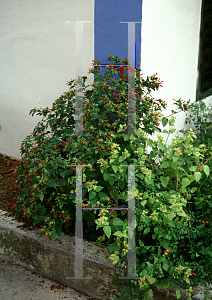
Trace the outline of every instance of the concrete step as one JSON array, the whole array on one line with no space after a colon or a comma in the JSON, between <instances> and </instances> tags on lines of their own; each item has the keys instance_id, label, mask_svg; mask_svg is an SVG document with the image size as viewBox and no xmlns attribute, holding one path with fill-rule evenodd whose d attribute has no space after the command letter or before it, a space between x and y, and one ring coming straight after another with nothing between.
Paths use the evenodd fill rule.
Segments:
<instances>
[{"instance_id":1,"label":"concrete step","mask_svg":"<svg viewBox=\"0 0 212 300\"><path fill-rule=\"evenodd\" d=\"M6 216L4 211L0 211L0 255L20 265L29 270L37 273L56 282L96 299L112 300L121 296L121 291L123 284L116 286L113 280L116 278L115 273L119 273L121 277L125 277L124 272L118 270L115 266L111 266L111 261L107 258L113 253L105 248L101 248L83 239L83 276L88 277L93 279L68 279L65 277L75 277L75 237L66 236L63 232L59 238L58 236L56 241L47 241L45 237L40 237L40 231L31 227L32 231L24 230L19 228L23 223L19 222L14 218ZM175 293L172 289L159 290L155 287L153 287L154 296L152 300L176 299ZM199 286L199 294L194 296L192 299L197 300L204 300L203 292L207 289ZM186 299L185 294L186 292L182 290L183 295L182 299Z\"/></svg>"}]
</instances>

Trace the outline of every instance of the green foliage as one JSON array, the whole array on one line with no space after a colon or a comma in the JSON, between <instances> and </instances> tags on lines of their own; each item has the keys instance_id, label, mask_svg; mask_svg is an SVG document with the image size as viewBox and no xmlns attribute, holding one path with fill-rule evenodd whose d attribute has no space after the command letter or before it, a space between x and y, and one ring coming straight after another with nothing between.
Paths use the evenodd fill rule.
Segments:
<instances>
[{"instance_id":1,"label":"green foliage","mask_svg":"<svg viewBox=\"0 0 212 300\"><path fill-rule=\"evenodd\" d=\"M76 218L75 194L76 188L76 165L83 165L83 207L128 207L128 165L135 165L136 226L135 230L136 240L136 275L142 279L127 280L120 299L124 299L126 293L135 299L149 299L153 294L151 285L155 285L162 289L169 287L175 287L183 282L188 291L188 299L198 283L211 282L212 259L211 238L211 187L207 186L211 168L209 164L198 160L206 154L211 157L212 153L202 145L194 146L195 135L191 129L187 136L180 137L176 135L169 147L164 143L164 138L157 134L157 141L153 141L146 136L162 130L158 128L160 120L164 126L169 125L169 129L161 132L169 134L174 132L175 116L169 119L162 116L161 111L167 105L160 99L156 100L150 96L150 91L158 89L162 82L154 75L145 80L138 74L140 69L136 68L135 83L136 107L136 136L127 136L128 108L128 78L120 72L120 68L109 66L103 80L100 74L99 60L90 71L97 75L92 89L84 92L83 104L84 108L83 128L89 136L73 136L75 122L73 117L76 91L74 80L69 81L70 90L53 103L52 108L32 109L29 113L43 116L31 135L26 138L21 145L22 157L16 168L17 180L21 193L17 198L15 208L18 217L24 210L24 216L32 217L35 224L42 224L41 233L49 239L56 239L56 235L60 236L63 226L67 229ZM114 211L107 209L82 212L88 227L94 225L98 234L98 242L105 240L109 243L108 249L115 253L110 256L111 263L126 273L127 261L127 253L131 246L128 240L128 233L132 228L128 222L126 210ZM110 56L108 60L114 61L115 65L128 64L127 60L120 61L117 56ZM179 99L175 103L181 111L188 110L187 104ZM201 188L207 188L208 193L199 195ZM85 82L87 77L84 75L82 85L86 90ZM120 80L111 79L112 75L118 75ZM201 224L197 219L202 212ZM147 154L147 146L151 147L151 152ZM179 290L175 294L180 297ZM161 163L156 163L158 158Z\"/></svg>"}]
</instances>

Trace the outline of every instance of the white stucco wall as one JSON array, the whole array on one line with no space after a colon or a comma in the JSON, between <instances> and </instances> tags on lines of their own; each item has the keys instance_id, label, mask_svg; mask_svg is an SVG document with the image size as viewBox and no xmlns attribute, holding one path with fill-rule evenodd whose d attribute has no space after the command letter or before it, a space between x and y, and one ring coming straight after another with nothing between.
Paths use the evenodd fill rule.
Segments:
<instances>
[{"instance_id":1,"label":"white stucco wall","mask_svg":"<svg viewBox=\"0 0 212 300\"><path fill-rule=\"evenodd\" d=\"M75 78L75 25L65 21L93 21L83 26L83 64L91 64L94 57L94 0L35 1L31 0L1 0L0 5L1 37L0 49L1 53L0 60L1 65L0 78L0 123L2 127L0 134L0 152L20 158L20 144L30 134L37 123L42 118L28 115L31 108L51 106L52 102L68 89L66 81ZM144 77L157 73L163 82L163 88L152 94L155 98L162 98L168 105L167 109L162 111L166 117L171 114L171 109L175 109L172 98L195 101L199 44L199 35L201 12L201 0L143 0L141 43L141 67ZM179 113L176 122L176 129L185 128L185 113ZM89 66L84 66L83 73L88 76L88 84L93 83L93 75L87 74ZM212 104L212 96L207 101ZM171 143L170 137L167 144Z\"/></svg>"},{"instance_id":2,"label":"white stucco wall","mask_svg":"<svg viewBox=\"0 0 212 300\"><path fill-rule=\"evenodd\" d=\"M92 23L83 25L83 64L91 64L94 56L94 0L72 0L54 1L48 0L44 1L24 0L1 0L0 5L1 37L0 50L0 62L1 66L0 75L0 123L2 126L2 132L0 132L0 152L20 158L21 158L19 149L22 141L30 134L37 123L42 118L29 115L29 111L35 107L44 107L49 106L62 94L68 90L67 81L75 78L75 24L66 23L66 21L92 21ZM91 84L93 80L93 74L87 74L88 78L87 84ZM88 66L83 68L84 74L88 71Z\"/></svg>"},{"instance_id":3,"label":"white stucco wall","mask_svg":"<svg viewBox=\"0 0 212 300\"><path fill-rule=\"evenodd\" d=\"M144 77L151 74L156 73L160 79L164 81L162 88L152 94L156 99L160 98L167 102L167 109L163 111L164 116L169 116L172 110L176 110L177 106L172 104L174 102L172 98L177 100L180 98L186 101L190 99L192 103L196 100L196 85L198 73L199 36L201 17L201 10L202 0L173 0L169 1L165 0L156 1L152 0L143 1L142 24L141 61L141 67ZM176 115L176 120L175 124L176 132L169 137L167 144L170 145L175 134L183 135L177 130L191 128L184 123L186 115L183 111ZM203 100L207 105L212 102L212 97ZM162 134L166 141L167 135ZM152 137L155 141L156 136ZM160 128L163 129L162 123ZM164 128L168 129L169 125Z\"/></svg>"}]
</instances>

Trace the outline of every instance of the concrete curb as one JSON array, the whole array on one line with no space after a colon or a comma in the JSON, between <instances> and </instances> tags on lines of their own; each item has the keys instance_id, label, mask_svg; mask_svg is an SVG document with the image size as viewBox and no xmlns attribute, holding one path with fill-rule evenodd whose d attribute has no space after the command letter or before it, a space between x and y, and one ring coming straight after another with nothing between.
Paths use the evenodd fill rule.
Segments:
<instances>
[{"instance_id":1,"label":"concrete curb","mask_svg":"<svg viewBox=\"0 0 212 300\"><path fill-rule=\"evenodd\" d=\"M124 277L124 273L111 266L111 261L107 258L111 255L106 248L100 248L90 242L83 240L83 277L92 277L92 279L66 279L66 277L75 277L75 244L74 246L75 237L66 236L62 233L61 237L54 241L47 242L45 237L39 237L41 231L37 230L27 231L19 229L18 226L24 224L13 220L11 217L3 217L4 212L0 212L0 252L2 256L30 270L78 291L89 296L99 299L111 300L121 296L121 288L116 286L114 283L115 275L117 272Z\"/></svg>"}]
</instances>

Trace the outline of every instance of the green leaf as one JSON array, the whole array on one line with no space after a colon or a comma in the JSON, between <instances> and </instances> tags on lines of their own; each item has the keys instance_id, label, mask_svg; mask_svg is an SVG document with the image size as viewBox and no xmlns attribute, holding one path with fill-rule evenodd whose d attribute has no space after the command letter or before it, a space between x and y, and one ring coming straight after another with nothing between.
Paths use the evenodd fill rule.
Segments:
<instances>
[{"instance_id":1,"label":"green leaf","mask_svg":"<svg viewBox=\"0 0 212 300\"><path fill-rule=\"evenodd\" d=\"M143 179L143 174L138 173L137 175L136 173L136 177Z\"/></svg>"},{"instance_id":2,"label":"green leaf","mask_svg":"<svg viewBox=\"0 0 212 300\"><path fill-rule=\"evenodd\" d=\"M149 300L149 292L147 292L144 296L143 300L144 299L145 300Z\"/></svg>"},{"instance_id":3,"label":"green leaf","mask_svg":"<svg viewBox=\"0 0 212 300\"><path fill-rule=\"evenodd\" d=\"M181 294L179 290L176 290L176 293L177 299L181 298Z\"/></svg>"},{"instance_id":4,"label":"green leaf","mask_svg":"<svg viewBox=\"0 0 212 300\"><path fill-rule=\"evenodd\" d=\"M188 186L191 182L188 178L183 178L182 181L182 186L184 187Z\"/></svg>"},{"instance_id":5,"label":"green leaf","mask_svg":"<svg viewBox=\"0 0 212 300\"><path fill-rule=\"evenodd\" d=\"M195 171L194 176L197 183L200 179L201 177L201 172L196 172Z\"/></svg>"},{"instance_id":6,"label":"green leaf","mask_svg":"<svg viewBox=\"0 0 212 300\"><path fill-rule=\"evenodd\" d=\"M169 219L168 223L170 226L175 228L176 227L175 222L174 222L170 220Z\"/></svg>"},{"instance_id":7,"label":"green leaf","mask_svg":"<svg viewBox=\"0 0 212 300\"><path fill-rule=\"evenodd\" d=\"M157 236L158 232L158 227L155 227L154 230L154 231Z\"/></svg>"},{"instance_id":8,"label":"green leaf","mask_svg":"<svg viewBox=\"0 0 212 300\"><path fill-rule=\"evenodd\" d=\"M165 263L163 263L163 269L166 271L170 270L169 269L169 265Z\"/></svg>"},{"instance_id":9,"label":"green leaf","mask_svg":"<svg viewBox=\"0 0 212 300\"><path fill-rule=\"evenodd\" d=\"M190 193L194 193L197 189L197 187L194 187L190 189Z\"/></svg>"},{"instance_id":10,"label":"green leaf","mask_svg":"<svg viewBox=\"0 0 212 300\"><path fill-rule=\"evenodd\" d=\"M42 200L43 202L44 196L44 194L41 194L39 198L41 202Z\"/></svg>"},{"instance_id":11,"label":"green leaf","mask_svg":"<svg viewBox=\"0 0 212 300\"><path fill-rule=\"evenodd\" d=\"M166 126L168 122L168 118L163 117L162 120L162 124L164 128Z\"/></svg>"},{"instance_id":12,"label":"green leaf","mask_svg":"<svg viewBox=\"0 0 212 300\"><path fill-rule=\"evenodd\" d=\"M104 173L103 176L104 180L107 181L108 181L108 180L110 176L110 174L108 173Z\"/></svg>"},{"instance_id":13,"label":"green leaf","mask_svg":"<svg viewBox=\"0 0 212 300\"><path fill-rule=\"evenodd\" d=\"M106 193L100 192L99 194L100 200L107 200L109 197Z\"/></svg>"},{"instance_id":14,"label":"green leaf","mask_svg":"<svg viewBox=\"0 0 212 300\"><path fill-rule=\"evenodd\" d=\"M143 197L145 199L149 198L148 197L148 192L144 192Z\"/></svg>"},{"instance_id":15,"label":"green leaf","mask_svg":"<svg viewBox=\"0 0 212 300\"><path fill-rule=\"evenodd\" d=\"M54 231L52 234L52 237L55 241L56 239L56 235Z\"/></svg>"},{"instance_id":16,"label":"green leaf","mask_svg":"<svg viewBox=\"0 0 212 300\"><path fill-rule=\"evenodd\" d=\"M142 271L142 277L145 277L147 275L147 271L148 270L144 269Z\"/></svg>"},{"instance_id":17,"label":"green leaf","mask_svg":"<svg viewBox=\"0 0 212 300\"><path fill-rule=\"evenodd\" d=\"M124 181L120 181L119 184L120 189L123 191L125 186L125 182Z\"/></svg>"},{"instance_id":18,"label":"green leaf","mask_svg":"<svg viewBox=\"0 0 212 300\"><path fill-rule=\"evenodd\" d=\"M148 228L145 229L143 234L146 235L150 230L149 226Z\"/></svg>"},{"instance_id":19,"label":"green leaf","mask_svg":"<svg viewBox=\"0 0 212 300\"><path fill-rule=\"evenodd\" d=\"M58 222L54 224L56 225L55 226L56 233L60 238L62 231L62 224Z\"/></svg>"},{"instance_id":20,"label":"green leaf","mask_svg":"<svg viewBox=\"0 0 212 300\"><path fill-rule=\"evenodd\" d=\"M105 226L103 229L104 232L108 238L109 239L111 235L111 227L109 226Z\"/></svg>"},{"instance_id":21,"label":"green leaf","mask_svg":"<svg viewBox=\"0 0 212 300\"><path fill-rule=\"evenodd\" d=\"M118 246L116 242L114 243L109 245L107 248L108 249L114 252L117 251L119 251L120 247Z\"/></svg>"},{"instance_id":22,"label":"green leaf","mask_svg":"<svg viewBox=\"0 0 212 300\"><path fill-rule=\"evenodd\" d=\"M140 247L143 247L144 245L144 244L140 239L139 242Z\"/></svg>"},{"instance_id":23,"label":"green leaf","mask_svg":"<svg viewBox=\"0 0 212 300\"><path fill-rule=\"evenodd\" d=\"M148 292L150 297L153 297L153 293L152 289L148 289L150 290Z\"/></svg>"},{"instance_id":24,"label":"green leaf","mask_svg":"<svg viewBox=\"0 0 212 300\"><path fill-rule=\"evenodd\" d=\"M104 187L100 186L97 186L96 191L97 192L101 191Z\"/></svg>"},{"instance_id":25,"label":"green leaf","mask_svg":"<svg viewBox=\"0 0 212 300\"><path fill-rule=\"evenodd\" d=\"M160 241L159 239L160 244L164 247L165 250L169 250L170 243L166 240L165 239L161 239Z\"/></svg>"},{"instance_id":26,"label":"green leaf","mask_svg":"<svg viewBox=\"0 0 212 300\"><path fill-rule=\"evenodd\" d=\"M166 134L170 133L166 130L163 130L162 133L168 133Z\"/></svg>"},{"instance_id":27,"label":"green leaf","mask_svg":"<svg viewBox=\"0 0 212 300\"><path fill-rule=\"evenodd\" d=\"M168 279L164 279L157 284L154 284L160 289L165 289L169 287L170 285L169 280Z\"/></svg>"},{"instance_id":28,"label":"green leaf","mask_svg":"<svg viewBox=\"0 0 212 300\"><path fill-rule=\"evenodd\" d=\"M113 224L113 225L118 226L123 226L124 224L124 222L119 218L115 218Z\"/></svg>"},{"instance_id":29,"label":"green leaf","mask_svg":"<svg viewBox=\"0 0 212 300\"><path fill-rule=\"evenodd\" d=\"M119 162L123 162L126 158L122 156L119 157Z\"/></svg>"},{"instance_id":30,"label":"green leaf","mask_svg":"<svg viewBox=\"0 0 212 300\"><path fill-rule=\"evenodd\" d=\"M141 147L138 152L139 157L140 156L143 155L144 151L143 147L142 149Z\"/></svg>"},{"instance_id":31,"label":"green leaf","mask_svg":"<svg viewBox=\"0 0 212 300\"><path fill-rule=\"evenodd\" d=\"M166 188L168 184L170 177L168 176L166 177L160 176L160 180L162 184L163 187Z\"/></svg>"},{"instance_id":32,"label":"green leaf","mask_svg":"<svg viewBox=\"0 0 212 300\"><path fill-rule=\"evenodd\" d=\"M142 200L144 201L140 201L140 203L142 206L146 206L145 205L147 202L147 200Z\"/></svg>"},{"instance_id":33,"label":"green leaf","mask_svg":"<svg viewBox=\"0 0 212 300\"><path fill-rule=\"evenodd\" d=\"M208 178L209 175L209 171L210 173L209 167L206 165L204 165L201 167L207 176Z\"/></svg>"},{"instance_id":34,"label":"green leaf","mask_svg":"<svg viewBox=\"0 0 212 300\"><path fill-rule=\"evenodd\" d=\"M161 168L165 168L169 167L169 162L166 161L162 163L160 167Z\"/></svg>"},{"instance_id":35,"label":"green leaf","mask_svg":"<svg viewBox=\"0 0 212 300\"><path fill-rule=\"evenodd\" d=\"M139 225L141 226L138 226L138 231L144 230L143 229L143 225Z\"/></svg>"},{"instance_id":36,"label":"green leaf","mask_svg":"<svg viewBox=\"0 0 212 300\"><path fill-rule=\"evenodd\" d=\"M163 144L159 144L159 148L160 150L164 150L164 146L166 145Z\"/></svg>"},{"instance_id":37,"label":"green leaf","mask_svg":"<svg viewBox=\"0 0 212 300\"><path fill-rule=\"evenodd\" d=\"M118 170L118 166L114 165L113 164L112 169L113 169L116 174Z\"/></svg>"},{"instance_id":38,"label":"green leaf","mask_svg":"<svg viewBox=\"0 0 212 300\"><path fill-rule=\"evenodd\" d=\"M119 192L116 188L116 190L110 190L109 192L111 196L112 196L114 201L117 201L119 197Z\"/></svg>"},{"instance_id":39,"label":"green leaf","mask_svg":"<svg viewBox=\"0 0 212 300\"><path fill-rule=\"evenodd\" d=\"M196 166L191 166L193 167L189 167L189 171L193 171L192 172L196 171Z\"/></svg>"},{"instance_id":40,"label":"green leaf","mask_svg":"<svg viewBox=\"0 0 212 300\"><path fill-rule=\"evenodd\" d=\"M200 230L201 229L205 227L205 224L202 224L198 226Z\"/></svg>"},{"instance_id":41,"label":"green leaf","mask_svg":"<svg viewBox=\"0 0 212 300\"><path fill-rule=\"evenodd\" d=\"M92 191L90 191L89 194L89 200L93 200L91 199L95 198L96 194L96 192Z\"/></svg>"},{"instance_id":42,"label":"green leaf","mask_svg":"<svg viewBox=\"0 0 212 300\"><path fill-rule=\"evenodd\" d=\"M120 231L116 231L113 235L117 236L123 233Z\"/></svg>"},{"instance_id":43,"label":"green leaf","mask_svg":"<svg viewBox=\"0 0 212 300\"><path fill-rule=\"evenodd\" d=\"M172 159L173 162L175 163L178 159L178 157L173 156ZM172 165L173 167L173 164Z\"/></svg>"},{"instance_id":44,"label":"green leaf","mask_svg":"<svg viewBox=\"0 0 212 300\"><path fill-rule=\"evenodd\" d=\"M129 141L130 140L130 136L126 135L124 135L124 141Z\"/></svg>"},{"instance_id":45,"label":"green leaf","mask_svg":"<svg viewBox=\"0 0 212 300\"><path fill-rule=\"evenodd\" d=\"M121 212L122 216L127 213L127 210L121 210Z\"/></svg>"},{"instance_id":46,"label":"green leaf","mask_svg":"<svg viewBox=\"0 0 212 300\"><path fill-rule=\"evenodd\" d=\"M115 175L113 174L111 174L108 180L109 183L112 187L114 184L114 183L117 179Z\"/></svg>"},{"instance_id":47,"label":"green leaf","mask_svg":"<svg viewBox=\"0 0 212 300\"><path fill-rule=\"evenodd\" d=\"M36 220L34 220L33 225L33 227L41 221L38 219Z\"/></svg>"}]
</instances>

